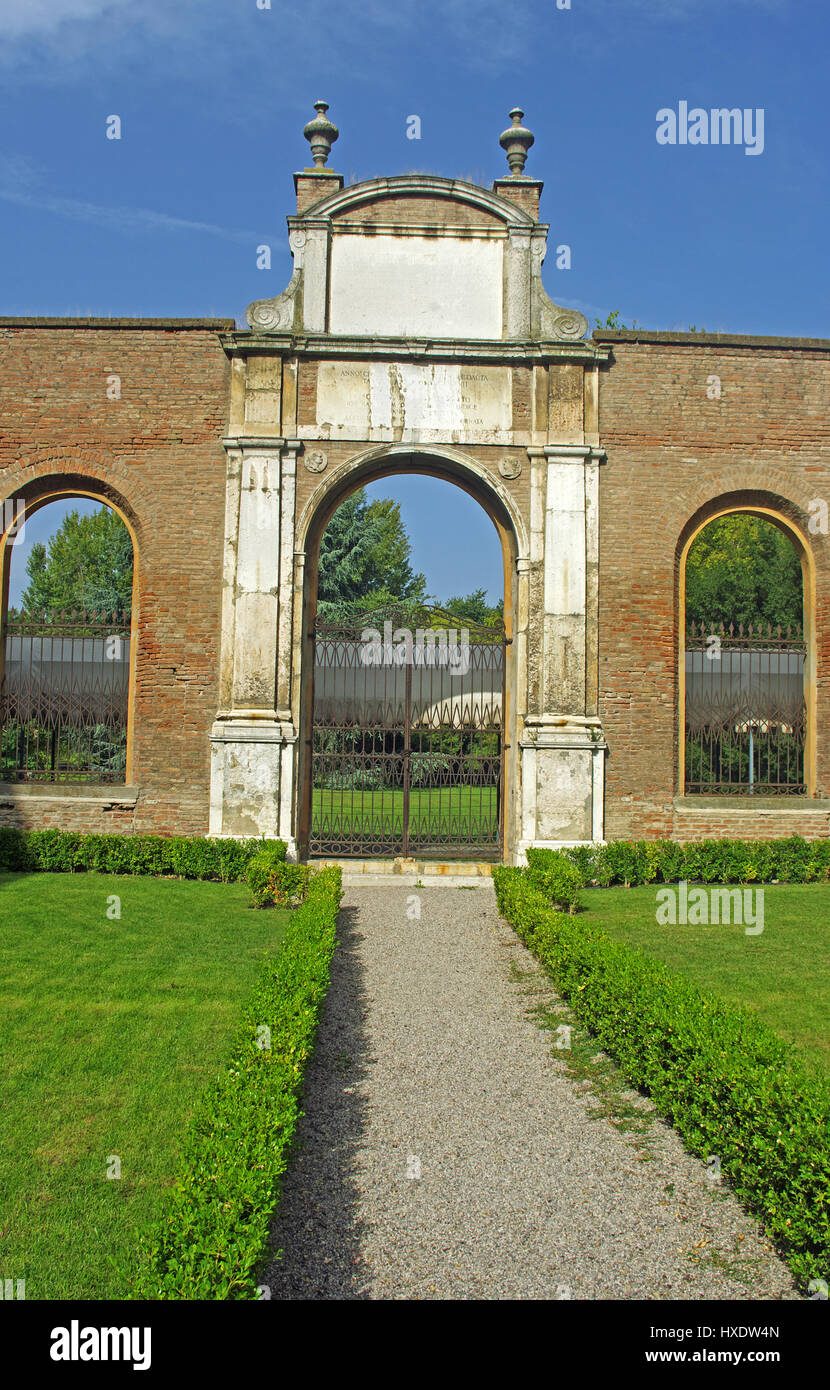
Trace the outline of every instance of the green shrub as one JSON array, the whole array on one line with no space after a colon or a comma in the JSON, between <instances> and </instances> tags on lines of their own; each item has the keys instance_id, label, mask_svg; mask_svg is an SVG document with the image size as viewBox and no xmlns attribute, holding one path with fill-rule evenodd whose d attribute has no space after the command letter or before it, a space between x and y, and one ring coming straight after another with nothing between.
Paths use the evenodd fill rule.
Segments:
<instances>
[{"instance_id":1,"label":"green shrub","mask_svg":"<svg viewBox=\"0 0 830 1390\"><path fill-rule=\"evenodd\" d=\"M285 862L277 865L272 875L271 890L274 903L278 906L295 907L304 901L307 895L313 870L308 865Z\"/></svg>"},{"instance_id":2,"label":"green shrub","mask_svg":"<svg viewBox=\"0 0 830 1390\"><path fill-rule=\"evenodd\" d=\"M200 1100L183 1144L178 1177L159 1225L142 1239L133 1287L136 1298L151 1300L252 1300L257 1298L257 1277L268 1260L268 1237L300 1112L299 1099L305 1068L312 1051L319 1014L328 986L341 893L340 869L327 868L313 875L306 900L292 917L279 951L267 961L248 1005L227 1063Z\"/></svg>"},{"instance_id":3,"label":"green shrub","mask_svg":"<svg viewBox=\"0 0 830 1390\"><path fill-rule=\"evenodd\" d=\"M579 908L579 891L582 885L582 878L578 868L560 852L551 849L529 848L527 852L528 878L553 906L573 913Z\"/></svg>"},{"instance_id":4,"label":"green shrub","mask_svg":"<svg viewBox=\"0 0 830 1390\"><path fill-rule=\"evenodd\" d=\"M830 1086L809 1076L797 1052L750 1012L703 992L671 968L606 936L600 929L553 910L522 869L497 867L493 874L500 911L538 957L585 1026L633 1083L649 1092L658 1111L678 1130L688 1149L706 1159L717 1154L723 1172L746 1207L758 1216L801 1282L830 1274ZM700 868L710 865L709 849L700 847Z\"/></svg>"},{"instance_id":5,"label":"green shrub","mask_svg":"<svg viewBox=\"0 0 830 1390\"><path fill-rule=\"evenodd\" d=\"M170 837L154 835L81 834L53 829L25 831L12 828L0 828L0 869L25 872L74 872L93 871L129 875L149 875L233 882L244 880L249 861L265 849L284 860L287 849L283 841L215 839L200 837Z\"/></svg>"},{"instance_id":6,"label":"green shrub","mask_svg":"<svg viewBox=\"0 0 830 1390\"><path fill-rule=\"evenodd\" d=\"M681 844L664 840L630 842L618 841L603 845L588 845L565 849L560 852L579 872L582 886L640 886L654 882L755 883L828 881L830 877L830 839L809 841L797 836L767 841L744 841L737 839L711 839Z\"/></svg>"},{"instance_id":7,"label":"green shrub","mask_svg":"<svg viewBox=\"0 0 830 1390\"><path fill-rule=\"evenodd\" d=\"M281 851L272 849L261 851L250 860L246 868L246 882L251 892L253 905L260 908L270 905L293 906L304 900L308 890L311 871L307 865L285 863L285 846Z\"/></svg>"},{"instance_id":8,"label":"green shrub","mask_svg":"<svg viewBox=\"0 0 830 1390\"><path fill-rule=\"evenodd\" d=\"M768 841L710 840L683 844L662 840L585 845L558 851L531 851L560 856L578 871L580 886L642 885L654 882L712 882L729 883L810 882L830 880L830 839L810 841L797 836ZM0 869L29 872L79 872L89 870L122 874L143 874L233 882L245 880L248 862L265 849L286 857L283 841L256 839L239 840L145 835L80 834L73 832L0 828Z\"/></svg>"},{"instance_id":9,"label":"green shrub","mask_svg":"<svg viewBox=\"0 0 830 1390\"><path fill-rule=\"evenodd\" d=\"M248 862L245 872L245 881L251 893L253 905L259 908L267 906L272 900L270 892L270 885L273 869L278 861L275 855L269 850L262 850Z\"/></svg>"}]
</instances>

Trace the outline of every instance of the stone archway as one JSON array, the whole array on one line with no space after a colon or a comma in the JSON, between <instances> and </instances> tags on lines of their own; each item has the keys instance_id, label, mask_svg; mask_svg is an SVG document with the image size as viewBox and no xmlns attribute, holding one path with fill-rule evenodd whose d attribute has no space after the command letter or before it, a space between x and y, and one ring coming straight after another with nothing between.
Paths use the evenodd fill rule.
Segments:
<instances>
[{"instance_id":1,"label":"stone archway","mask_svg":"<svg viewBox=\"0 0 830 1390\"><path fill-rule=\"evenodd\" d=\"M212 730L211 835L280 836L297 855L303 838L302 815L309 795L303 760L308 745L313 694L313 667L310 645L319 540L327 520L348 492L373 479L404 471L425 473L460 485L485 507L502 539L509 646L505 733L506 750L504 859L520 863L527 846L585 842L602 836L604 743L595 710L594 557L595 534L585 504L594 509L599 458L589 446L533 450L524 507L495 470L460 448L395 444L351 454L330 471L323 451L311 451L306 462L303 442L239 437L227 440L228 463L220 707ZM555 565L546 560L545 544L558 546Z\"/></svg>"},{"instance_id":2,"label":"stone archway","mask_svg":"<svg viewBox=\"0 0 830 1390\"><path fill-rule=\"evenodd\" d=\"M548 228L539 221L539 182L512 174L489 189L431 175L404 175L344 187L342 178L322 166L297 174L297 214L287 219L295 272L282 295L248 306L248 329L222 335L231 366L219 707L212 731L211 834L281 836L295 854L302 839L303 759L308 744L313 668L308 645L320 531L340 499L363 482L397 471L425 472L463 487L485 507L502 538L509 647L505 740L507 752L505 859L520 863L528 846L579 843L603 837L605 747L598 710L598 527L599 493L598 374L608 350L586 340L587 322L578 312L553 305L540 279Z\"/></svg>"},{"instance_id":3,"label":"stone archway","mask_svg":"<svg viewBox=\"0 0 830 1390\"><path fill-rule=\"evenodd\" d=\"M503 805L498 843L500 856L517 841L521 797L518 735L526 712L519 693L526 681L527 626L527 545L524 521L512 504L509 494L461 451L395 446L367 451L339 467L315 489L297 523L298 562L302 556L302 618L297 687L300 693L295 712L300 745L295 806L298 846L303 852L310 842L312 805L311 750L313 742L315 646L314 639L317 597L317 569L321 537L329 519L348 495L371 481L402 474L421 474L459 487L479 503L494 525L501 546L504 580L504 648L498 716L485 700L486 717L498 726L501 761L499 792ZM485 680L495 681L495 668L480 641L472 634L473 662L490 674ZM447 833L446 857L464 857L464 835ZM486 847L479 846L477 857L491 857ZM378 853L392 852L391 847L378 844Z\"/></svg>"}]
</instances>

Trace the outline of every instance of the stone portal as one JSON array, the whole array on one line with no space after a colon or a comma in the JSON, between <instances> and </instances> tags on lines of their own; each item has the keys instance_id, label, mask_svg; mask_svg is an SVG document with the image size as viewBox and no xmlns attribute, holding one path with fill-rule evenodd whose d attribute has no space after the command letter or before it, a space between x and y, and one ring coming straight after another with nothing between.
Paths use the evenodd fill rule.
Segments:
<instances>
[{"instance_id":1,"label":"stone portal","mask_svg":"<svg viewBox=\"0 0 830 1390\"><path fill-rule=\"evenodd\" d=\"M280 836L302 855L311 793L308 772L317 555L324 523L351 489L394 472L423 472L459 484L481 501L500 533L505 563L505 859L519 863L528 845L559 845L603 838L604 743L597 703L598 496L599 492L598 373L609 349L587 339L585 317L550 300L541 280L549 227L538 219L542 184L523 173L531 137L517 108L501 138L512 172L489 188L421 173L375 179L348 186L326 164L337 131L321 103L305 130L316 163L295 175L297 213L287 219L295 270L283 294L250 305L247 331L223 332L222 343L233 365L228 437L220 705L212 731L211 834Z\"/></svg>"}]
</instances>

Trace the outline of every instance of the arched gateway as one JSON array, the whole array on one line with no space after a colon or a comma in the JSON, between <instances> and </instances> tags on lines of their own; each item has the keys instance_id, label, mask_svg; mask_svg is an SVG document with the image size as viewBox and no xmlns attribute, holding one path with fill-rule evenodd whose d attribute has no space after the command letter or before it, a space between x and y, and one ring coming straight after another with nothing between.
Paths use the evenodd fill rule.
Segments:
<instances>
[{"instance_id":1,"label":"arched gateway","mask_svg":"<svg viewBox=\"0 0 830 1390\"><path fill-rule=\"evenodd\" d=\"M540 280L548 229L538 218L541 183L522 174L530 137L517 110L502 140L513 172L488 190L467 182L414 173L345 186L325 164L336 133L321 102L306 131L316 163L296 176L297 214L287 220L295 270L283 295L249 306L250 331L222 335L233 368L228 454L220 708L212 732L211 833L280 835L295 852L424 852L445 833L447 856L490 849L511 861L531 845L591 840L603 836L604 743L597 714L597 664L598 370L609 350L585 339L586 319L551 302ZM467 677L468 719L498 750L499 776L481 752L477 817L445 816L413 812L412 755L428 753L426 726L459 727L464 697L443 690L447 676L410 662L371 665L358 650L359 633L321 633L315 626L317 552L324 524L349 491L372 479L399 472L424 472L462 486L485 506L501 537L505 568L505 641L475 657L493 699L473 699L475 680ZM395 725L369 745L400 761L389 775L408 793L406 824L387 819L393 833L372 835L374 797L362 823L335 793L349 753L363 758L373 689ZM337 668L342 682L339 714L334 696ZM456 773L474 785L470 763ZM357 665L364 713L357 711Z\"/></svg>"}]
</instances>

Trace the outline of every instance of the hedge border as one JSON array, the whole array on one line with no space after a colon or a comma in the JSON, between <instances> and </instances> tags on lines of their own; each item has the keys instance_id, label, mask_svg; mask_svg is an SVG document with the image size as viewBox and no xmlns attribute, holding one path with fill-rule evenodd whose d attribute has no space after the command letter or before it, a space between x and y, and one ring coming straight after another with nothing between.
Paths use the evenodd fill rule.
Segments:
<instances>
[{"instance_id":1,"label":"hedge border","mask_svg":"<svg viewBox=\"0 0 830 1390\"><path fill-rule=\"evenodd\" d=\"M608 937L601 929L555 910L531 883L525 870L498 866L493 874L499 910L547 971L580 1020L633 1084L649 1094L658 1112L674 1126L690 1152L705 1159L718 1154L722 1171L746 1209L758 1218L801 1284L830 1277L830 1085L809 1075L795 1049L783 1041L753 1013L704 992L668 966Z\"/></svg>"},{"instance_id":2,"label":"hedge border","mask_svg":"<svg viewBox=\"0 0 830 1390\"><path fill-rule=\"evenodd\" d=\"M682 843L669 840L614 841L604 845L586 845L557 851L579 870L583 887L682 882L750 883L830 881L830 837L808 841L798 835L770 840L711 839ZM284 841L264 839L222 839L152 835L92 834L56 830L25 830L0 826L0 869L27 872L74 872L93 871L140 875L144 874L230 882L243 881L249 860L264 849L285 853ZM554 852L533 851L540 856Z\"/></svg>"},{"instance_id":3,"label":"hedge border","mask_svg":"<svg viewBox=\"0 0 830 1390\"><path fill-rule=\"evenodd\" d=\"M221 839L151 835L85 834L54 829L30 830L2 827L0 831L0 870L20 872L78 872L95 871L112 874L166 876L188 879L227 882L243 882L249 861L262 850L270 850L284 858L287 848L284 841L263 839Z\"/></svg>"},{"instance_id":4,"label":"hedge border","mask_svg":"<svg viewBox=\"0 0 830 1390\"><path fill-rule=\"evenodd\" d=\"M213 1084L203 1093L187 1131L179 1160L179 1175L164 1212L154 1229L140 1238L137 1270L131 1279L135 1298L158 1300L257 1300L257 1274L267 1261L269 1235L300 1114L300 1096L306 1065L312 1054L319 1015L327 991L341 897L341 871L328 867L313 875L306 900L293 915L278 953L267 961L247 1005L227 1062ZM270 1047L263 1047L263 1027L270 1029Z\"/></svg>"},{"instance_id":5,"label":"hedge border","mask_svg":"<svg viewBox=\"0 0 830 1390\"><path fill-rule=\"evenodd\" d=\"M642 886L657 882L765 883L830 881L830 838L810 840L795 836L767 840L711 839L680 843L669 840L614 841L604 845L596 844L568 848L558 851L581 871L583 886Z\"/></svg>"}]
</instances>

